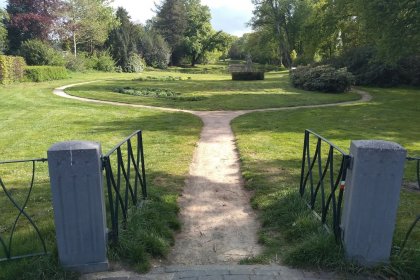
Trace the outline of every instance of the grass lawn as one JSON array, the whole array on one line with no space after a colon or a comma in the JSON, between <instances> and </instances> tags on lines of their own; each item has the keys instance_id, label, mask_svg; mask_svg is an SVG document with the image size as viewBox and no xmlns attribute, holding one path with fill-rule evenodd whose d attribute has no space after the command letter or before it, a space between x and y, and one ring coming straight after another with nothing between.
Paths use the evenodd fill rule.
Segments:
<instances>
[{"instance_id":1,"label":"grass lawn","mask_svg":"<svg viewBox=\"0 0 420 280\"><path fill-rule=\"evenodd\" d=\"M311 93L293 88L289 83L288 72L267 73L265 81L232 81L229 74L216 73L208 74L186 74L167 71L154 71L141 73L134 79L111 80L78 86L65 90L71 95L94 99L166 107L195 110L229 110L252 109L296 106L301 105L330 103L360 99L359 95L354 93L340 94ZM176 93L176 97L165 97L157 98L142 96L135 96L116 92L117 89L128 88L139 91L146 89L168 89Z\"/></svg>"},{"instance_id":2,"label":"grass lawn","mask_svg":"<svg viewBox=\"0 0 420 280\"><path fill-rule=\"evenodd\" d=\"M255 192L252 202L253 206L261 211L261 219L263 227L260 233L260 241L266 245L266 252L253 261L266 262L279 258L281 262L291 265L329 268L356 272L360 269L344 262L342 248L336 245L332 237L326 233L298 195L303 143L303 133L305 129L311 129L330 140L345 151L349 150L350 140L375 139L394 141L403 145L411 156L420 156L419 120L420 116L420 90L407 88L388 89L366 88L374 97L373 102L327 108L258 113L254 113L240 117L232 122L237 139L246 185ZM403 279L420 279L420 255L418 251L405 251L401 256L394 254L390 265L373 270L378 275L396 275ZM415 218L420 212L420 192L402 191L394 244L399 247L404 235ZM420 249L420 226L417 226L407 246L408 248ZM406 172L406 181L415 181L414 164L410 164Z\"/></svg>"},{"instance_id":3,"label":"grass lawn","mask_svg":"<svg viewBox=\"0 0 420 280\"><path fill-rule=\"evenodd\" d=\"M111 258L137 259L137 263L133 263L140 271L148 266L147 259L151 256L164 255L173 241L172 231L180 227L176 219L177 210L176 199L183 186L195 145L202 125L199 119L189 114L158 112L152 110L117 107L79 102L57 97L51 93L54 87L81 81L111 78L122 79L138 77L136 75L91 73L93 74L76 74L71 79L45 83L25 83L0 87L1 108L0 121L0 160L35 158L46 157L46 151L53 143L71 140L84 140L100 142L104 153L137 129L143 130L148 185L151 193L151 200L143 212L134 214L134 219L149 219L154 220L147 229L139 233L142 237L134 247L132 241L122 242L121 248L112 249ZM61 271L58 267L54 251L54 234L47 164L41 162L37 167L34 189L26 210L33 217L47 240L50 256L25 259L25 260L0 263L0 279L70 279L77 276ZM32 169L29 164L0 165L0 176L11 193L21 204L24 200L28 189ZM20 220L14 240L13 253L24 253L27 248L40 246L25 222ZM7 241L17 212L5 198L2 191L0 202L1 237ZM1 246L0 258L5 257Z\"/></svg>"}]
</instances>

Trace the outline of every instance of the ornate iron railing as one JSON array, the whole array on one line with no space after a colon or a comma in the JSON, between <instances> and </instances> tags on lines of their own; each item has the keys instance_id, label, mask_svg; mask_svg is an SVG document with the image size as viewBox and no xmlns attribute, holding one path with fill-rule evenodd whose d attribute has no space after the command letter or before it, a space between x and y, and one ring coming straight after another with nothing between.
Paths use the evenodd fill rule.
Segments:
<instances>
[{"instance_id":1,"label":"ornate iron railing","mask_svg":"<svg viewBox=\"0 0 420 280\"><path fill-rule=\"evenodd\" d=\"M410 237L413 232L415 227L420 223L420 213L414 220L412 224L410 226L406 234L400 250L401 253L404 249ZM416 161L416 168L417 186L420 190L420 157L407 157L407 161Z\"/></svg>"},{"instance_id":2,"label":"ornate iron railing","mask_svg":"<svg viewBox=\"0 0 420 280\"><path fill-rule=\"evenodd\" d=\"M138 195L138 190L141 186L142 199L147 199L147 190L143 146L142 131L136 131L116 146L103 157L103 166L105 173L109 207L109 214L111 222L111 229L109 233L109 237L111 241L117 241L119 236L120 218L123 228L127 225L128 211L131 206L136 206L139 204ZM133 147L132 139L135 139L135 147Z\"/></svg>"},{"instance_id":3,"label":"ornate iron railing","mask_svg":"<svg viewBox=\"0 0 420 280\"><path fill-rule=\"evenodd\" d=\"M416 162L416 174L417 182L417 186L420 190L420 157L407 157L407 161L411 162L412 161Z\"/></svg>"},{"instance_id":4,"label":"ornate iron railing","mask_svg":"<svg viewBox=\"0 0 420 280\"><path fill-rule=\"evenodd\" d=\"M341 239L341 230L340 226L343 196L347 171L351 159L349 155L323 137L309 130L305 130L303 154L300 184L300 195L305 199L308 206L328 229L328 222L332 223L332 230L338 243ZM323 152L328 153L325 159L323 155ZM311 150L315 144L313 153Z\"/></svg>"},{"instance_id":5,"label":"ornate iron railing","mask_svg":"<svg viewBox=\"0 0 420 280\"><path fill-rule=\"evenodd\" d=\"M0 231L0 246L3 250L4 257L1 258L0 261L18 259L27 257L43 255L47 254L47 249L45 241L38 227L33 219L27 212L27 205L32 194L35 180L36 168L36 163L41 162L46 162L48 159L30 159L28 160L20 160L0 162L0 165L7 164L32 163L32 175L30 180L28 192L24 197L23 204L19 205L18 201L14 198L12 193L6 186L1 177L0 178L0 185L4 195L5 195L4 200L10 202L11 207L15 208L18 212L16 217L10 226L10 233L8 239L3 237ZM15 255L13 249L14 242L13 241L18 229L18 224L21 219L26 219L31 230L33 230L42 248L41 251L35 252L27 252L23 254ZM9 228L7 225L0 224L4 228Z\"/></svg>"}]
</instances>

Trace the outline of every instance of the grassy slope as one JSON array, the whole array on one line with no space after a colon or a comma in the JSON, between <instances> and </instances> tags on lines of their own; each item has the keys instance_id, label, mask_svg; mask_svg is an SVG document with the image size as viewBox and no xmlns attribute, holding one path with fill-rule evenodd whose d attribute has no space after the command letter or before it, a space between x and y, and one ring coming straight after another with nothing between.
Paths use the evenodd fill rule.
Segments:
<instances>
[{"instance_id":1,"label":"grassy slope","mask_svg":"<svg viewBox=\"0 0 420 280\"><path fill-rule=\"evenodd\" d=\"M267 245L267 251L259 260L266 261L280 255L281 259L287 263L300 266L321 266L348 270L351 266L343 262L342 253L332 240L325 237L325 233L297 195L303 144L303 131L307 128L319 133L340 147L347 151L351 140L364 139L380 139L398 142L406 148L410 155L420 155L420 143L418 125L420 114L420 91L413 89L371 89L366 89L375 96L371 103L330 108L249 114L233 121L233 126L237 137L244 173L248 187L255 191L252 205L261 210L263 227L260 237L261 241ZM402 190L395 241L395 245L400 245L402 237L408 229L409 225L420 212L420 194ZM403 277L420 277L420 270L418 264L420 256L403 258L395 256L392 265L381 270L391 274L399 274ZM420 248L420 227L418 226L411 240L409 247ZM414 164L407 168L406 176L409 181L414 181Z\"/></svg>"},{"instance_id":2,"label":"grassy slope","mask_svg":"<svg viewBox=\"0 0 420 280\"><path fill-rule=\"evenodd\" d=\"M64 99L53 95L52 89L58 86L86 80L92 80L106 78L123 78L135 76L116 74L99 74L77 75L71 79L54 82L37 84L25 83L0 88L1 107L0 122L0 160L45 157L47 149L55 142L79 139L100 142L104 153L138 128L143 130L148 181L154 200L144 213L136 216L147 216L156 218L156 213L163 210L167 211L162 217L158 216L159 224L151 226L150 235L164 232L163 237L149 238L150 244L159 242L157 251L145 244L142 252L127 252L126 255L118 254L120 258L135 257L142 253L144 258L137 261L147 261L147 250L153 255L163 254L172 241L171 228L175 229L179 226L174 218L177 210L176 199L182 187L188 169L195 143L198 139L201 123L199 119L191 115L180 113L169 113L112 106L88 104ZM49 241L49 249L54 251L52 243L54 239L47 164L39 164L34 192L26 210L31 214L35 214L35 219ZM0 263L0 279L50 279L71 278L71 275L62 272L50 263L56 263L53 253L53 257L30 259L18 262ZM30 178L30 165L15 164L13 165L0 165L0 176L16 198L22 201ZM0 216L2 221L10 221L17 215L3 197L0 204ZM31 235L21 224L16 241L24 234ZM3 238L8 236L7 227L2 227L0 233ZM32 239L22 247L27 247L36 242ZM19 245L14 246L15 253L20 250ZM141 232L146 238L149 233ZM139 269L145 269L143 264Z\"/></svg>"},{"instance_id":3,"label":"grassy slope","mask_svg":"<svg viewBox=\"0 0 420 280\"><path fill-rule=\"evenodd\" d=\"M348 94L309 93L301 90L295 89L290 86L287 72L267 73L265 81L232 81L229 74L185 74L162 71L164 72L145 72L139 75L143 80L135 80L105 81L92 84L79 86L66 90L69 94L88 98L139 104L195 110L228 110L251 109L280 107L338 102L358 99L360 97L354 93ZM133 96L115 93L113 89L127 87L139 89L146 87L170 89L181 94L181 97L198 97L204 99L196 101L174 100L166 98L156 98ZM166 77L182 78L184 80L170 81ZM147 80L152 77L160 77L161 80Z\"/></svg>"}]
</instances>

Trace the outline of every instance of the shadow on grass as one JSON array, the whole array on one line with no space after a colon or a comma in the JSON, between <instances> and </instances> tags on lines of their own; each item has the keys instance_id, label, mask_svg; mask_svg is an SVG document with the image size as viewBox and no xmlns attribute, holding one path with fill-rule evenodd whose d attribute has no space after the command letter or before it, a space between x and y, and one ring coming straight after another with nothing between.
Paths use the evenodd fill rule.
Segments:
<instances>
[{"instance_id":1,"label":"shadow on grass","mask_svg":"<svg viewBox=\"0 0 420 280\"><path fill-rule=\"evenodd\" d=\"M367 139L381 139L398 142L403 145L411 148L409 153L418 154L418 138L416 125L413 121L417 115L416 92L405 93L407 99L397 101L400 108L407 108L404 113L394 108L395 104L389 104L389 99L399 99L395 96L381 95L375 96L375 103L360 104L342 107L278 112L255 113L240 117L233 122L233 127L238 138L239 148L243 161L244 173L248 180L248 184L256 192L253 201L262 212L264 227L260 236L269 249L267 258L272 258L276 254L280 254L285 263L301 267L322 267L355 273L364 269L345 261L342 248L336 245L333 237L325 235L317 220L308 213L305 205L300 209L296 205L303 203L298 194L304 130L309 128L330 140L345 151L349 150L350 140ZM417 279L420 275L418 263L420 255L414 251L407 250L400 255L393 252L391 264L365 271L376 276L396 276L402 279ZM405 233L417 213L419 198L412 195L408 196L403 190L397 227L397 231ZM414 240L410 244L413 248L418 247L418 241ZM408 167L406 173L414 172L414 167ZM258 137L259 142L248 141ZM275 159L270 161L259 160L266 158ZM278 174L270 171L277 170ZM394 242L398 246L401 242ZM395 241L400 237L396 236Z\"/></svg>"},{"instance_id":2,"label":"shadow on grass","mask_svg":"<svg viewBox=\"0 0 420 280\"><path fill-rule=\"evenodd\" d=\"M146 113L139 117L135 116L125 115L121 116L121 119L115 119L100 121L84 118L80 120L71 121L75 126L90 127L89 133L107 133L111 132L122 136L121 140L132 133L137 130L141 130L145 133L149 131L152 132L162 132L162 135L172 135L176 136L191 135L196 131L199 123L201 122L199 118L185 113L172 113L155 111L148 114Z\"/></svg>"}]
</instances>

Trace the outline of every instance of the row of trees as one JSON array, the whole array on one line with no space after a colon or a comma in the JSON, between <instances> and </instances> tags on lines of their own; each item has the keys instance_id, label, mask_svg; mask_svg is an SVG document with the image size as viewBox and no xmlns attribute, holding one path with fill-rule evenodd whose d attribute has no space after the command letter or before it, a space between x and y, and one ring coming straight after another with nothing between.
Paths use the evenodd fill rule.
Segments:
<instances>
[{"instance_id":1,"label":"row of trees","mask_svg":"<svg viewBox=\"0 0 420 280\"><path fill-rule=\"evenodd\" d=\"M164 0L160 5L156 5L156 16L145 25L133 23L126 9L120 8L115 12L111 6L111 0L9 0L6 10L0 12L2 19L0 26L0 48L3 53L15 55L21 55L25 52L43 44L53 48L57 51L71 53L75 58L95 55L95 53L103 51L109 52L116 63L123 71L128 71L139 58L144 59L147 64L155 67L164 68L169 64L178 65L187 61L193 65L206 60L210 54L215 53L219 56L226 55L233 39L230 35L213 29L210 22L211 16L209 8L201 4L201 0ZM61 61L56 59L45 59L39 61L56 61ZM46 50L44 54L50 52Z\"/></svg>"},{"instance_id":2,"label":"row of trees","mask_svg":"<svg viewBox=\"0 0 420 280\"><path fill-rule=\"evenodd\" d=\"M420 54L420 12L418 0L372 0L368 1L356 0L252 0L254 7L254 16L250 23L254 29L254 33L245 35L234 43L230 54L235 57L240 57L250 51L255 59L265 62L279 62L290 68L296 58L298 63L308 63L322 59L330 59L355 49L369 47L375 54L375 59L388 64L394 64L406 57Z\"/></svg>"}]
</instances>

